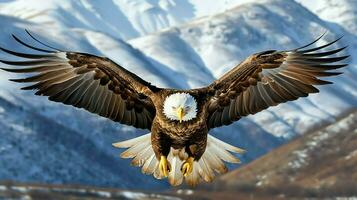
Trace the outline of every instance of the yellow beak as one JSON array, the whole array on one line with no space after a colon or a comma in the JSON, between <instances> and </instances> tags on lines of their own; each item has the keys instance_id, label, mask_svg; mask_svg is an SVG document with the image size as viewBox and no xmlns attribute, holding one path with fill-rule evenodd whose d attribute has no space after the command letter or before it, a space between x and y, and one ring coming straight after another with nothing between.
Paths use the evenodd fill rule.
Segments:
<instances>
[{"instance_id":1,"label":"yellow beak","mask_svg":"<svg viewBox=\"0 0 357 200\"><path fill-rule=\"evenodd\" d=\"M179 109L178 107L177 113L179 120L180 124L181 123L184 115L184 110L181 106Z\"/></svg>"}]
</instances>

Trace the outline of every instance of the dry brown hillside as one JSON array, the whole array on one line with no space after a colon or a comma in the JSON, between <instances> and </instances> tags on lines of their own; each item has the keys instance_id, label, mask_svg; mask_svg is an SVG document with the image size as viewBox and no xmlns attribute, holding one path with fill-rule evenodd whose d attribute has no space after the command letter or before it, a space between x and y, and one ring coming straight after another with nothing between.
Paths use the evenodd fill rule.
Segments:
<instances>
[{"instance_id":1,"label":"dry brown hillside","mask_svg":"<svg viewBox=\"0 0 357 200\"><path fill-rule=\"evenodd\" d=\"M225 199L235 199L239 197L253 199L273 199L278 198L285 199L308 197L357 197L357 112L353 112L342 118L338 121L330 125L312 133L304 135L256 160L234 171L225 175L213 184L204 186L201 192L196 192L197 195L209 199L214 199L220 197L225 197Z\"/></svg>"}]
</instances>

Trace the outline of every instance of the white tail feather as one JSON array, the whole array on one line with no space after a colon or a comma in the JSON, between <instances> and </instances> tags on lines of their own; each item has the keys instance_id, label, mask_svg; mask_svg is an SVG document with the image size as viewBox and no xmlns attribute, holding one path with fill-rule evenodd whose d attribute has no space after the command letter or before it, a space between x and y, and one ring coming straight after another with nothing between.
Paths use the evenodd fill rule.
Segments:
<instances>
[{"instance_id":1,"label":"white tail feather","mask_svg":"<svg viewBox=\"0 0 357 200\"><path fill-rule=\"evenodd\" d=\"M142 168L142 173L149 175L153 174L155 170L156 166L158 162L155 156L155 154L152 154L146 161Z\"/></svg>"},{"instance_id":2,"label":"white tail feather","mask_svg":"<svg viewBox=\"0 0 357 200\"><path fill-rule=\"evenodd\" d=\"M171 148L170 155L169 153L168 160L171 164L171 170L168 177L168 180L171 185L176 186L181 184L183 180L183 175L181 171L181 166L183 163L183 161L179 158L178 153L173 153L173 151L178 151Z\"/></svg>"},{"instance_id":3,"label":"white tail feather","mask_svg":"<svg viewBox=\"0 0 357 200\"><path fill-rule=\"evenodd\" d=\"M113 143L113 146L119 148L128 148L143 141L149 141L147 140L151 138L151 133L144 135L128 140L116 143Z\"/></svg>"},{"instance_id":4,"label":"white tail feather","mask_svg":"<svg viewBox=\"0 0 357 200\"><path fill-rule=\"evenodd\" d=\"M184 177L181 171L181 167L183 163L188 156L184 149L179 150L171 148L170 152L167 158L171 165L171 170L168 177L168 180L171 185L176 186L182 184L184 178L188 185L195 186L203 180L207 182L213 181L216 173L223 174L227 172L228 170L223 161L233 163L240 163L239 159L229 152L238 153L244 153L244 150L226 143L210 135L208 135L206 150L199 161L194 161L193 172L186 177ZM133 158L132 165L142 167L142 173L155 176L155 178L160 179L164 178L159 169L159 162L156 157L151 145L151 133L144 135L136 138L112 144L114 147L121 148L129 148L120 155L123 158Z\"/></svg>"}]
</instances>

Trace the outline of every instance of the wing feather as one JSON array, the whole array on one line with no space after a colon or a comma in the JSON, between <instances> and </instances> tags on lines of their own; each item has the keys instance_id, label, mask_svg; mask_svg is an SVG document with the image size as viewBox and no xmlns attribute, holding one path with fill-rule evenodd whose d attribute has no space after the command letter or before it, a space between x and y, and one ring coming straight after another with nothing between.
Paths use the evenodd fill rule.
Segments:
<instances>
[{"instance_id":1,"label":"wing feather","mask_svg":"<svg viewBox=\"0 0 357 200\"><path fill-rule=\"evenodd\" d=\"M19 52L0 47L3 52L26 60L18 60L12 61L0 59L0 62L6 65L20 67L2 67L0 69L14 73L23 73L31 75L24 78L11 79L11 81L32 84L21 88L25 90L36 90L36 95L48 96L49 100L59 102L88 110L101 116L109 118L114 121L133 126L138 128L151 129L152 120L156 113L151 97L154 91L158 91L158 88L145 81L107 58L92 55L83 53L60 51L39 41L27 31L30 37L39 43L51 49L51 51L33 46L25 42L15 35L12 36L16 41L26 47L42 53L38 54L32 54Z\"/></svg>"},{"instance_id":2,"label":"wing feather","mask_svg":"<svg viewBox=\"0 0 357 200\"><path fill-rule=\"evenodd\" d=\"M312 93L318 93L319 91L314 85L322 85L331 84L331 82L320 79L319 77L334 76L341 74L341 72L331 71L348 65L339 62L346 60L349 56L340 55L336 55L347 48L345 47L329 50L323 50L336 43L340 38L321 46L310 48L309 47L317 42L322 36L316 40L300 48L288 51L278 51L272 50L254 54L217 80L209 86L197 90L210 91L216 91L209 97L208 108L210 114L207 121L210 128L218 127L223 125L227 125L239 119L243 116L254 114L267 108L273 106L289 101L295 100L301 97L305 97ZM226 103L229 97L231 103Z\"/></svg>"}]
</instances>

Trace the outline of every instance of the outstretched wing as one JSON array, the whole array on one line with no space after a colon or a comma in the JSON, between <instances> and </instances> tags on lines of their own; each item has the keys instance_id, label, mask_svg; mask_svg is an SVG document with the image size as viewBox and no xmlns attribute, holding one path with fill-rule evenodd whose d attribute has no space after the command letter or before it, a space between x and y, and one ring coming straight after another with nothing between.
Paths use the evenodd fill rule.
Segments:
<instances>
[{"instance_id":1,"label":"outstretched wing","mask_svg":"<svg viewBox=\"0 0 357 200\"><path fill-rule=\"evenodd\" d=\"M155 113L154 105L149 96L156 88L132 73L107 58L82 53L58 51L57 49L51 50L47 50L32 46L24 42L17 37L13 35L14 39L21 44L36 51L43 52L40 54L33 54L21 53L13 51L0 47L1 50L9 54L22 58L27 58L27 60L17 61L12 61L0 60L5 65L22 66L15 68L0 68L6 71L17 73L31 73L30 77L19 79L11 79L15 82L32 83L32 85L22 88L25 90L37 90L36 95L48 96L49 100L59 102L88 110L89 111L123 124L131 125L138 128L150 129ZM39 41L29 33L32 38L44 45L49 46Z\"/></svg>"},{"instance_id":2,"label":"outstretched wing","mask_svg":"<svg viewBox=\"0 0 357 200\"><path fill-rule=\"evenodd\" d=\"M336 63L347 58L349 56L336 56L336 54L347 47L321 52L322 50L338 41L339 39L325 45L315 48L305 49L320 39L322 36L313 42L307 45L297 49L288 51L265 51L251 56L206 88L213 94L208 103L209 114L208 123L210 128L226 125L238 120L243 116L254 114L271 106L275 106L281 103L298 99L300 97L306 97L310 93L316 93L320 91L313 85L322 85L332 83L317 78L319 77L334 76L340 74L340 72L330 71L346 66L346 64Z\"/></svg>"}]
</instances>

